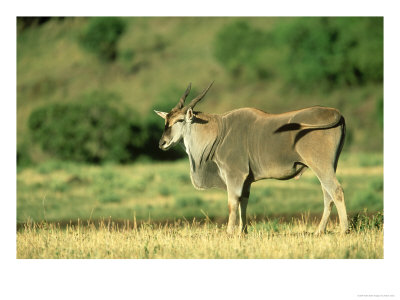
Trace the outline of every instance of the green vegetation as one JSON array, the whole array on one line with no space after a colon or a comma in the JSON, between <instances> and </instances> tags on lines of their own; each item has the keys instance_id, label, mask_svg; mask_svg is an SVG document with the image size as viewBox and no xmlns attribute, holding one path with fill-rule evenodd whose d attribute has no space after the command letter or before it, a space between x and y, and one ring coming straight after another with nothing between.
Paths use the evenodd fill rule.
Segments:
<instances>
[{"instance_id":1,"label":"green vegetation","mask_svg":"<svg viewBox=\"0 0 400 300\"><path fill-rule=\"evenodd\" d=\"M377 116L379 123L380 126L383 130L384 118L384 110L383 97L381 97L381 98L377 100L376 107Z\"/></svg>"},{"instance_id":2,"label":"green vegetation","mask_svg":"<svg viewBox=\"0 0 400 300\"><path fill-rule=\"evenodd\" d=\"M268 79L273 76L284 78L287 85L293 85L302 89L327 88L331 89L346 86L362 85L371 82L381 83L383 79L383 18L291 18L276 22L272 29L266 30L255 27L244 21L239 21L223 27L218 34L214 46L215 56L226 69L235 77L246 74L250 81Z\"/></svg>"},{"instance_id":3,"label":"green vegetation","mask_svg":"<svg viewBox=\"0 0 400 300\"><path fill-rule=\"evenodd\" d=\"M338 108L346 118L348 133L344 151L381 152L383 142L382 41L382 18L32 18L18 18L17 55L17 158L20 167L62 157L62 159L101 162L109 160L105 154L96 155L98 146L89 146L88 160L80 155L64 154L64 149L43 146L43 138L36 139L29 126L29 119L35 119L36 111L48 107L78 104L84 106L88 97L100 107L112 104L120 113L113 116L116 128L126 127L126 118L120 116L122 112L131 112L129 135L135 145L126 146L126 137L112 141L119 150L112 155L112 160L123 162L138 160L169 160L184 157L182 150L162 152L157 146L164 122L152 110L168 110L175 105L188 83L192 81L194 89L189 97L193 97L212 80L216 80L211 93L198 107L205 112L220 113L240 107L251 106L277 113L315 105L332 106ZM88 126L78 124L84 108L69 110L68 119L78 120L74 129L66 128L61 131L75 131L71 143L79 144L83 137ZM96 130L106 136L110 133L100 127ZM52 134L47 139L58 140Z\"/></svg>"},{"instance_id":4,"label":"green vegetation","mask_svg":"<svg viewBox=\"0 0 400 300\"><path fill-rule=\"evenodd\" d=\"M117 45L118 41L125 30L125 24L121 18L111 17L95 17L90 19L88 24L81 36L80 41L83 47L89 51L95 53L101 60L108 61L112 61L116 59L117 55Z\"/></svg>"},{"instance_id":5,"label":"green vegetation","mask_svg":"<svg viewBox=\"0 0 400 300\"><path fill-rule=\"evenodd\" d=\"M95 94L80 101L75 103L53 103L39 108L33 111L29 119L29 126L34 140L41 145L42 149L53 155L54 157L73 161L95 163L109 160L113 161L122 162L126 161L129 157L129 151L135 146L141 146L141 132L139 128L135 134L131 134L130 128L136 124L140 124L133 114L123 113L114 108ZM109 101L115 100L113 95L106 95Z\"/></svg>"},{"instance_id":6,"label":"green vegetation","mask_svg":"<svg viewBox=\"0 0 400 300\"><path fill-rule=\"evenodd\" d=\"M236 78L246 76L250 79L254 80L267 78L270 71L269 69L268 52L271 42L271 36L259 29L251 27L247 22L242 21L238 21L223 27L217 35L214 44L214 54L218 61Z\"/></svg>"},{"instance_id":7,"label":"green vegetation","mask_svg":"<svg viewBox=\"0 0 400 300\"><path fill-rule=\"evenodd\" d=\"M337 88L341 86L346 86L362 85L369 82L383 82L383 18L299 18L294 21L281 24L277 32L277 40L290 48L284 60L284 74L289 83L297 85L302 88L314 88L321 85L331 88Z\"/></svg>"},{"instance_id":8,"label":"green vegetation","mask_svg":"<svg viewBox=\"0 0 400 300\"><path fill-rule=\"evenodd\" d=\"M365 231L372 229L382 229L383 227L383 215L380 211L371 218L366 214L367 210L365 209L363 213L358 213L351 219L350 226L351 230L358 232Z\"/></svg>"},{"instance_id":9,"label":"green vegetation","mask_svg":"<svg viewBox=\"0 0 400 300\"><path fill-rule=\"evenodd\" d=\"M140 157L161 160L171 160L183 157L184 153L183 149L177 148L168 153L158 150L158 143L160 134L163 130L164 124L157 115L153 114L145 121L133 110L122 103L120 98L116 94L104 92L94 92L84 95L72 103L52 103L36 108L31 114L28 121L31 136L41 148L54 158L77 162L94 163L115 162L124 163L133 161ZM27 165L30 161L25 149L22 145L19 150L17 160L19 165Z\"/></svg>"},{"instance_id":10,"label":"green vegetation","mask_svg":"<svg viewBox=\"0 0 400 300\"><path fill-rule=\"evenodd\" d=\"M206 217L223 222L227 219L227 196L225 191L217 189L200 191L193 188L189 175L189 162L185 159L180 161L164 163L137 162L133 165L106 164L102 166L89 165L56 161L49 161L38 166L19 169L17 176L17 222L22 223L28 221L68 222L78 220L97 220L110 217L115 220L132 219L135 215L138 221L150 218L156 221L185 218L189 220L193 218L202 219ZM303 213L309 213L311 217L319 220L323 210L323 197L319 182L311 171L307 171L299 180L280 181L276 180L265 180L254 183L251 190L248 210L249 216L255 220L275 217L290 220L291 216L298 216ZM338 166L338 177L345 191L345 199L350 216L363 212L365 208L370 213L383 212L383 178L382 155L344 155ZM369 166L365 166L368 156L370 160ZM336 215L336 207L332 212Z\"/></svg>"},{"instance_id":11,"label":"green vegetation","mask_svg":"<svg viewBox=\"0 0 400 300\"><path fill-rule=\"evenodd\" d=\"M342 18L213 18L75 18L23 17L17 20L17 223L21 226L17 234L17 257L22 258L267 258L383 258L383 252L383 18L369 17ZM178 146L166 153L157 148L165 123L153 110L167 111L174 107L190 81L194 87L188 99L196 96L212 79L215 84L205 100L195 108L210 113L221 113L241 107L255 107L271 113L279 113L316 105L335 107L343 113L347 124L346 140L338 168L338 177L343 186L353 233L345 237L330 233L337 230L336 208L332 214L327 236L315 237L308 233L314 231L323 211L322 191L319 183L310 170L297 181L264 180L253 184L248 207L249 235L245 238L224 236L227 213L227 196L225 191L214 189L199 191L192 187L186 155Z\"/></svg>"}]
</instances>

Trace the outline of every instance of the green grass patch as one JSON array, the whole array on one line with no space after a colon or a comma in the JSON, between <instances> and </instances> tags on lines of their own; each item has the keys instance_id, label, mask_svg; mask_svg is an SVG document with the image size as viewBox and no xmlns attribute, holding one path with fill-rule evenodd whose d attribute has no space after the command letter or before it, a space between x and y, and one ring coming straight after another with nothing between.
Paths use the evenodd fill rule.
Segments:
<instances>
[{"instance_id":1,"label":"green grass patch","mask_svg":"<svg viewBox=\"0 0 400 300\"><path fill-rule=\"evenodd\" d=\"M111 217L115 219L132 219L135 213L138 219L146 219L150 216L158 220L180 218L204 218L206 213L210 218L228 218L227 192L219 189L197 190L192 186L189 174L189 163L185 160L171 163L138 163L124 166L113 164L100 166L54 161L20 170L17 175L17 222L23 222L29 219L36 221L49 220L47 221L106 218ZM285 216L297 215L308 212L317 216L322 215L323 207L323 196L320 184L312 172L308 171L298 180L281 181L275 180L264 180L252 184L248 207L249 216L267 217L280 215ZM373 166L363 167L359 165L358 154L349 157L339 167L339 177L345 192L345 200L349 214L355 214L366 209L371 213L383 210L383 170Z\"/></svg>"}]
</instances>

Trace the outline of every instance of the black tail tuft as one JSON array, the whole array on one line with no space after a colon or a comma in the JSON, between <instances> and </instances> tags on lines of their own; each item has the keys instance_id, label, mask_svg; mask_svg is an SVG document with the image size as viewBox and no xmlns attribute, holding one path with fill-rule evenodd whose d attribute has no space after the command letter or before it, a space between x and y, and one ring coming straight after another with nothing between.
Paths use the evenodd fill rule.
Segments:
<instances>
[{"instance_id":1,"label":"black tail tuft","mask_svg":"<svg viewBox=\"0 0 400 300\"><path fill-rule=\"evenodd\" d=\"M345 120L343 116L341 116L341 118L338 124L340 124L342 129L342 133L339 145L337 150L335 159L334 164L334 169L336 173L336 171L339 158L340 155L344 145L346 133L346 129Z\"/></svg>"}]
</instances>

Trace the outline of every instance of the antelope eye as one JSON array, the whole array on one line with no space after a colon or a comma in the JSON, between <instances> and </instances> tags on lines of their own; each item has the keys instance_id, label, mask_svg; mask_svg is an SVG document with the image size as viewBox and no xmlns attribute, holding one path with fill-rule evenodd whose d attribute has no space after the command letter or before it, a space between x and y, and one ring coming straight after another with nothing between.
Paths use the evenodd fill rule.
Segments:
<instances>
[{"instance_id":1,"label":"antelope eye","mask_svg":"<svg viewBox=\"0 0 400 300\"><path fill-rule=\"evenodd\" d=\"M180 122L183 122L185 120L183 119L178 119L180 120L176 120L172 125L174 125Z\"/></svg>"}]
</instances>

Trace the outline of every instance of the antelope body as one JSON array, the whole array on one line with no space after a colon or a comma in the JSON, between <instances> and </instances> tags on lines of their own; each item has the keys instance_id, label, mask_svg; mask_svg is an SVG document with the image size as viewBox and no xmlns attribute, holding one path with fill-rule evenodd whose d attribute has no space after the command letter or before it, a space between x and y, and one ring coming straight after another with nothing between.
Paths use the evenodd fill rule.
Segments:
<instances>
[{"instance_id":1,"label":"antelope body","mask_svg":"<svg viewBox=\"0 0 400 300\"><path fill-rule=\"evenodd\" d=\"M190 84L177 105L169 113L156 111L165 121L165 128L159 144L159 148L166 151L178 143L182 143L189 157L191 181L198 190L215 187L226 189L228 194L228 206L229 210L228 233L233 233L236 223L237 215L239 211L240 227L242 232L247 232L246 211L252 183L259 180L272 178L281 180L299 177L308 167L314 172L320 181L324 197L324 212L317 233L324 233L333 203L337 206L342 232L346 232L348 228L347 216L342 187L335 176L338 159L343 145L345 134L345 122L343 117L336 109L317 106L280 114L270 114L254 108L241 108L220 115L197 112L193 111L194 106L203 98L212 84L186 106L183 106L190 89Z\"/></svg>"}]
</instances>

